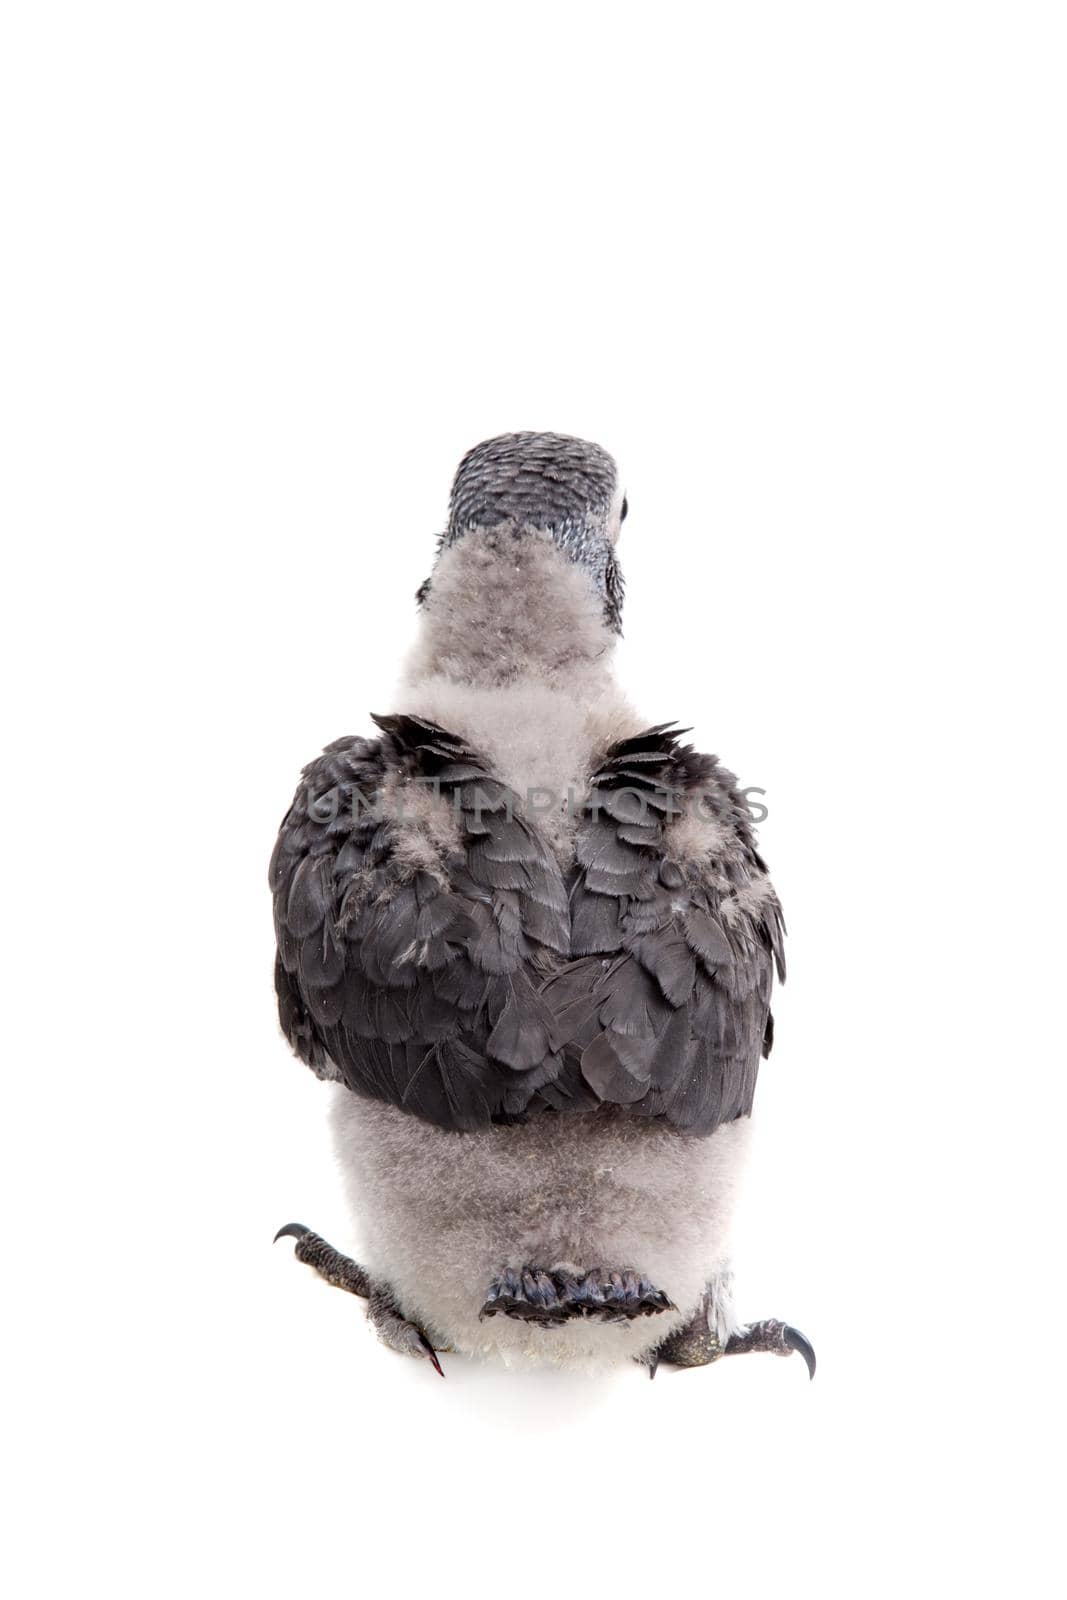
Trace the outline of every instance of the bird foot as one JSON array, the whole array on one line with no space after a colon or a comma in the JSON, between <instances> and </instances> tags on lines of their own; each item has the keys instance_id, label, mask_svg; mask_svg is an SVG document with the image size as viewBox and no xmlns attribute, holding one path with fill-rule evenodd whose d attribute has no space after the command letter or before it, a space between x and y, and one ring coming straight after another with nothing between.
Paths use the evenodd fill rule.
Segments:
<instances>
[{"instance_id":1,"label":"bird foot","mask_svg":"<svg viewBox=\"0 0 1067 1600\"><path fill-rule=\"evenodd\" d=\"M654 1378L660 1363L686 1368L707 1365L725 1356L764 1351L789 1356L795 1351L803 1357L810 1379L815 1376L816 1358L812 1345L800 1331L776 1319L767 1319L750 1325L721 1343L709 1320L706 1298L690 1322L674 1332L655 1350L641 1359L642 1364L648 1366L650 1378Z\"/></svg>"},{"instance_id":2,"label":"bird foot","mask_svg":"<svg viewBox=\"0 0 1067 1600\"><path fill-rule=\"evenodd\" d=\"M288 1235L296 1239L295 1257L313 1267L328 1282L368 1301L368 1316L380 1340L388 1347L401 1353L429 1360L437 1373L444 1376L433 1342L419 1325L403 1316L390 1285L376 1281L357 1263L334 1249L323 1239L302 1224L292 1223L281 1228L275 1236L275 1241Z\"/></svg>"},{"instance_id":3,"label":"bird foot","mask_svg":"<svg viewBox=\"0 0 1067 1600\"><path fill-rule=\"evenodd\" d=\"M577 1318L592 1318L608 1322L622 1322L674 1309L670 1299L646 1278L630 1269L620 1270L597 1268L583 1272L560 1267L550 1270L526 1265L520 1269L505 1268L493 1279L480 1315L482 1319L503 1315L549 1328Z\"/></svg>"}]
</instances>

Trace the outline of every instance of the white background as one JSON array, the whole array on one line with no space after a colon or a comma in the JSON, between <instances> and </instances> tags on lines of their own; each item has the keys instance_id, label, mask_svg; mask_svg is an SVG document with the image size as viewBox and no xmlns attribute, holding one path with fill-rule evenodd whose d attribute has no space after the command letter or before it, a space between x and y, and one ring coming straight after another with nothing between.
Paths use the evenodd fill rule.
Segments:
<instances>
[{"instance_id":1,"label":"white background","mask_svg":"<svg viewBox=\"0 0 1067 1600\"><path fill-rule=\"evenodd\" d=\"M184 4L9 5L1 44L7 741L4 1376L12 1596L632 1592L855 1595L1054 1593L1062 1360L1062 792L1060 781L1065 318L1063 9L1039 4L481 5ZM517 427L577 432L611 448L627 476L625 681L650 721L676 716L768 798L762 842L788 910L790 974L757 1103L760 1137L738 1251L742 1310L793 1319L818 1345L819 1377L771 1357L603 1382L448 1365L447 1382L377 1346L356 1302L322 1285L270 1236L293 1215L353 1244L325 1134L325 1090L287 1052L274 1022L266 860L301 764L387 708L457 458L480 437Z\"/></svg>"}]
</instances>

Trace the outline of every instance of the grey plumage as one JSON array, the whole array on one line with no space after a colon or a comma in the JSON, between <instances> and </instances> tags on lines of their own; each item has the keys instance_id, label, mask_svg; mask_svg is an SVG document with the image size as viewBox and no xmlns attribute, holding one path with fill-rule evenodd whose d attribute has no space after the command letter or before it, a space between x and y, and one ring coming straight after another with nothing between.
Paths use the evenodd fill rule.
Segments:
<instances>
[{"instance_id":1,"label":"grey plumage","mask_svg":"<svg viewBox=\"0 0 1067 1600\"><path fill-rule=\"evenodd\" d=\"M502 436L482 442L465 455L456 472L451 493L446 543L452 543L472 527L491 527L507 521L534 527L603 526L617 489L617 468L611 456L597 445L556 434L537 434L528 432Z\"/></svg>"},{"instance_id":2,"label":"grey plumage","mask_svg":"<svg viewBox=\"0 0 1067 1600\"><path fill-rule=\"evenodd\" d=\"M383 738L342 740L311 765L281 829L271 868L278 946L276 980L283 1027L297 1053L318 1071L448 1129L474 1130L504 1116L618 1105L702 1134L751 1109L760 1052L768 1037L772 959L781 960L781 912L772 896L757 915L738 908L728 925L719 916L727 892L669 857L668 820L710 800L726 810L751 870L763 870L731 778L710 758L698 757L665 725L610 747L593 775L576 834L574 860L565 870L521 810L521 799L492 775L485 758L447 731L411 716L376 717ZM388 773L428 782L456 812L462 844L446 883L397 863L393 829L374 812L375 802Z\"/></svg>"},{"instance_id":3,"label":"grey plumage","mask_svg":"<svg viewBox=\"0 0 1067 1600\"><path fill-rule=\"evenodd\" d=\"M402 711L374 718L379 736L340 739L305 769L269 867L277 937L276 984L281 1025L296 1054L339 1088L338 1142L375 1258L365 1271L301 1229L303 1258L342 1285L373 1283L372 1313L386 1342L417 1355L441 1347L566 1360L649 1358L694 1362L739 1348L802 1348L775 1332L743 1338L728 1295L727 1227L745 1140L733 1130L751 1113L761 1055L770 1051L772 972L784 977L782 915L733 777L667 722L644 728L614 687L608 670L624 592L614 548L626 508L613 459L597 446L555 435L510 434L475 447L459 464L432 580L420 592L424 620Z\"/></svg>"},{"instance_id":4,"label":"grey plumage","mask_svg":"<svg viewBox=\"0 0 1067 1600\"><path fill-rule=\"evenodd\" d=\"M618 491L616 464L611 456L597 445L557 434L524 432L484 441L466 454L456 472L451 493L448 524L438 543L439 553L475 529L510 530L514 537L529 529L548 530L557 546L585 568L603 600L606 620L613 631L620 632L624 584L607 529ZM422 603L432 587L432 577L422 585L417 596ZM625 518L625 503L620 508L620 518Z\"/></svg>"}]
</instances>

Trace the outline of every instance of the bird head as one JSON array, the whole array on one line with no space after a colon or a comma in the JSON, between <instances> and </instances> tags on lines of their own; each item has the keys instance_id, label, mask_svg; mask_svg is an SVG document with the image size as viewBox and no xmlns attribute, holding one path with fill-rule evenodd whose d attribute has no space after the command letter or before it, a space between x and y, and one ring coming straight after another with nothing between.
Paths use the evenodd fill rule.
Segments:
<instances>
[{"instance_id":1,"label":"bird head","mask_svg":"<svg viewBox=\"0 0 1067 1600\"><path fill-rule=\"evenodd\" d=\"M438 557L472 534L490 533L498 540L534 535L550 539L569 560L584 571L603 603L605 623L615 633L621 632L622 578L614 548L628 508L614 459L597 444L554 433L521 432L494 437L475 446L462 459L453 481L447 526L438 543ZM432 575L418 591L418 602L424 602L432 590Z\"/></svg>"}]
</instances>

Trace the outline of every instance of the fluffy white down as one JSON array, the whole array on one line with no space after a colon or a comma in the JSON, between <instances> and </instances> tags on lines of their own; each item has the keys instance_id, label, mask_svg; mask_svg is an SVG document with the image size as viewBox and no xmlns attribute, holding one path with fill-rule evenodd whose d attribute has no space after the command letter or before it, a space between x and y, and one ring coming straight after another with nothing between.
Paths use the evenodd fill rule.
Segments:
<instances>
[{"instance_id":1,"label":"fluffy white down","mask_svg":"<svg viewBox=\"0 0 1067 1600\"><path fill-rule=\"evenodd\" d=\"M441 555L423 613L420 634L396 697L396 709L432 720L469 742L488 759L494 774L512 788L564 865L571 848L577 804L585 797L592 764L611 744L648 726L628 703L611 670L615 638L605 627L603 604L584 573L544 536L532 532L520 539L473 533Z\"/></svg>"},{"instance_id":2,"label":"fluffy white down","mask_svg":"<svg viewBox=\"0 0 1067 1600\"><path fill-rule=\"evenodd\" d=\"M615 639L606 626L603 599L596 592L587 572L573 561L541 530L473 529L459 543L440 553L423 608L419 637L408 668L411 679L438 672L456 682L498 686L533 675L566 683L592 666L608 673Z\"/></svg>"},{"instance_id":3,"label":"fluffy white down","mask_svg":"<svg viewBox=\"0 0 1067 1600\"><path fill-rule=\"evenodd\" d=\"M355 1216L364 1266L391 1284L405 1313L459 1352L522 1362L612 1367L645 1353L694 1313L709 1281L728 1282L729 1225L749 1139L750 1119L741 1119L704 1138L609 1110L581 1116L548 1116L475 1136L442 1130L393 1108L336 1087L332 1116L334 1139ZM634 1268L669 1295L678 1310L616 1326L584 1321L548 1330L501 1317L478 1320L491 1279L502 1267L525 1265ZM721 1335L735 1328L725 1291L714 1309Z\"/></svg>"}]
</instances>

